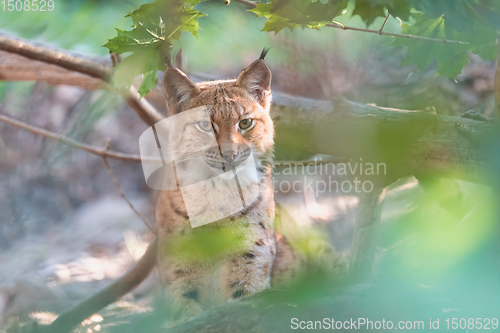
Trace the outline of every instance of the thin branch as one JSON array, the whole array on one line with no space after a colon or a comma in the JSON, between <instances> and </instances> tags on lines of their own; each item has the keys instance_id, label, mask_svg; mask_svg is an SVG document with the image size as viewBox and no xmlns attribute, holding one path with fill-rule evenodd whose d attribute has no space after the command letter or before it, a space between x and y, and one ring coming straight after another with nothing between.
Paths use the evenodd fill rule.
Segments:
<instances>
[{"instance_id":1,"label":"thin branch","mask_svg":"<svg viewBox=\"0 0 500 333\"><path fill-rule=\"evenodd\" d=\"M337 23L329 23L324 26L346 30L359 31L369 33L373 33L381 35L396 37L410 39L414 39L432 42L444 43L449 44L461 44L466 45L470 43L461 41L435 38L413 35L385 32L377 30L358 28L348 26L340 25Z\"/></svg>"},{"instance_id":2,"label":"thin branch","mask_svg":"<svg viewBox=\"0 0 500 333\"><path fill-rule=\"evenodd\" d=\"M108 161L106 156L101 156L101 157L106 168L112 180L119 192L121 196L128 204L133 211L142 221L147 228L155 235L157 235L157 231L153 229L147 220L147 219L142 216L138 210L137 210L126 196L122 188L118 179L114 173ZM111 140L108 138L106 145L103 151L108 152Z\"/></svg>"},{"instance_id":3,"label":"thin branch","mask_svg":"<svg viewBox=\"0 0 500 333\"><path fill-rule=\"evenodd\" d=\"M71 147L83 150L87 152L98 156L103 157L111 158L117 160L131 162L140 162L141 160L140 156L135 154L129 154L118 152L104 150L100 147L84 144L76 141L63 135L46 130L39 127L34 126L7 116L3 114L0 114L0 120L11 125L24 129L35 134L41 135L45 137L53 140L58 141Z\"/></svg>"},{"instance_id":4,"label":"thin branch","mask_svg":"<svg viewBox=\"0 0 500 333\"><path fill-rule=\"evenodd\" d=\"M382 30L385 25L385 21L381 29L377 30L365 29L347 26L345 26L339 23L335 22L333 23L329 23L324 26L346 30L358 31L370 33L377 33L375 34L390 36L402 38L423 40L433 42L453 44L469 44L466 42L460 41L435 38L426 37L414 35L394 33L384 32ZM247 0L235 0L233 1L241 3L252 8L256 8L258 2L255 2ZM389 16L387 16L386 19L387 20Z\"/></svg>"},{"instance_id":5,"label":"thin branch","mask_svg":"<svg viewBox=\"0 0 500 333\"><path fill-rule=\"evenodd\" d=\"M382 35L383 31L384 28L387 22L389 17L390 17L390 12L386 17L380 29L379 30L379 34Z\"/></svg>"}]
</instances>

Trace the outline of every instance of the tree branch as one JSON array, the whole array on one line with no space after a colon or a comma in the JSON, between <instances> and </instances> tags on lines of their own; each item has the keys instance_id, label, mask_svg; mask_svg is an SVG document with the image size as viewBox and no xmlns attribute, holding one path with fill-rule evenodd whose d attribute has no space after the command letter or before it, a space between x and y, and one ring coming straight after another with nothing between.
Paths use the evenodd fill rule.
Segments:
<instances>
[{"instance_id":1,"label":"tree branch","mask_svg":"<svg viewBox=\"0 0 500 333\"><path fill-rule=\"evenodd\" d=\"M80 149L92 154L102 157L111 158L117 160L131 162L140 162L141 160L140 156L135 154L128 154L119 152L109 151L96 146L89 145L81 143L60 134L49 131L23 122L0 113L0 120L13 126L21 128L35 134L41 135L52 140L54 140L75 148Z\"/></svg>"},{"instance_id":2,"label":"tree branch","mask_svg":"<svg viewBox=\"0 0 500 333\"><path fill-rule=\"evenodd\" d=\"M101 156L104 164L112 180L119 192L121 196L128 204L132 210L139 218L150 231L155 235L157 235L157 233L150 224L145 217L143 217L126 196L122 188L118 179L114 173L108 161L106 156ZM108 137L104 151L108 152L111 141Z\"/></svg>"},{"instance_id":3,"label":"tree branch","mask_svg":"<svg viewBox=\"0 0 500 333\"><path fill-rule=\"evenodd\" d=\"M382 35L383 30L390 16L390 12L389 15L388 13L380 29L379 30L379 34Z\"/></svg>"},{"instance_id":4,"label":"tree branch","mask_svg":"<svg viewBox=\"0 0 500 333\"><path fill-rule=\"evenodd\" d=\"M28 43L18 39L11 38L3 34L0 34L0 50L18 54L30 59L36 60L56 65L70 70L79 72L102 80L107 82L111 77L113 72L110 67L96 62L86 60L80 57L76 57L60 51L48 49L46 46L39 46L32 43Z\"/></svg>"},{"instance_id":5,"label":"tree branch","mask_svg":"<svg viewBox=\"0 0 500 333\"><path fill-rule=\"evenodd\" d=\"M32 60L54 65L64 68L71 71L81 73L102 81L104 87L113 90L115 89L104 83L108 83L113 74L113 69L108 65L95 61L88 60L80 56L75 56L68 53L27 42L9 37L0 33L0 50L16 54ZM138 99L136 92L123 88L118 91L124 99L145 123L151 126L165 117L144 99ZM0 79L4 76L0 71Z\"/></svg>"}]
</instances>

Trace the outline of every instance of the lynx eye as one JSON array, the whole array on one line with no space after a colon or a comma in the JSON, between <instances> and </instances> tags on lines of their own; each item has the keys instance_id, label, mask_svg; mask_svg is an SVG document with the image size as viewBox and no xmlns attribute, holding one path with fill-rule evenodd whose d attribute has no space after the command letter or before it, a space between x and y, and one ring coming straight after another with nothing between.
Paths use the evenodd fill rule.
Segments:
<instances>
[{"instance_id":1,"label":"lynx eye","mask_svg":"<svg viewBox=\"0 0 500 333\"><path fill-rule=\"evenodd\" d=\"M241 130L246 130L251 129L254 125L254 120L252 119L244 119L239 122L239 126Z\"/></svg>"},{"instance_id":2,"label":"lynx eye","mask_svg":"<svg viewBox=\"0 0 500 333\"><path fill-rule=\"evenodd\" d=\"M211 132L213 129L212 123L207 121L200 121L196 123L196 124L198 128L199 129L204 132Z\"/></svg>"}]
</instances>

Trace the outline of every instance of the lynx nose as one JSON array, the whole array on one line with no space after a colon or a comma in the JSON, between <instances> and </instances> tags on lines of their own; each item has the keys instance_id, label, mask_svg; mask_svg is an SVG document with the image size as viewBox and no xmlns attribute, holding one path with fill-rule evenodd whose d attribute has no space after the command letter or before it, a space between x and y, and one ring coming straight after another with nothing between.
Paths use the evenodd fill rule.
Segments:
<instances>
[{"instance_id":1,"label":"lynx nose","mask_svg":"<svg viewBox=\"0 0 500 333\"><path fill-rule=\"evenodd\" d=\"M228 162L230 163L233 162L237 155L238 154L234 151L230 150L223 153L223 159Z\"/></svg>"}]
</instances>

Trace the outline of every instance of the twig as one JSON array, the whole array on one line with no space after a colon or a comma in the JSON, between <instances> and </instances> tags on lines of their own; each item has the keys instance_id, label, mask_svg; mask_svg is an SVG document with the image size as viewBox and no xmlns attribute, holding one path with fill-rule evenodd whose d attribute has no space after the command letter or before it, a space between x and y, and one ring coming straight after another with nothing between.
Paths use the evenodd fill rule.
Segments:
<instances>
[{"instance_id":1,"label":"twig","mask_svg":"<svg viewBox=\"0 0 500 333\"><path fill-rule=\"evenodd\" d=\"M120 94L131 108L135 110L137 114L147 125L152 126L158 122L165 118L159 111L144 98L138 98L139 94L137 89L132 85L130 89L124 87L120 90Z\"/></svg>"},{"instance_id":2,"label":"twig","mask_svg":"<svg viewBox=\"0 0 500 333\"><path fill-rule=\"evenodd\" d=\"M451 40L427 37L414 35L404 34L385 32L378 30L367 29L351 27L349 26L339 25L336 23L329 23L324 26L336 28L344 30L360 31L362 32L373 33L381 35L397 37L401 38L414 39L432 42L444 43L449 44L461 44L466 45L470 43L456 40Z\"/></svg>"},{"instance_id":3,"label":"twig","mask_svg":"<svg viewBox=\"0 0 500 333\"><path fill-rule=\"evenodd\" d=\"M389 17L390 17L390 12L386 17L380 29L379 30L379 34L382 35L383 31L384 28L387 22Z\"/></svg>"},{"instance_id":4,"label":"twig","mask_svg":"<svg viewBox=\"0 0 500 333\"><path fill-rule=\"evenodd\" d=\"M105 155L101 156L101 157L106 168L112 180L119 192L122 198L127 202L130 207L134 212L142 221L147 228L155 235L157 235L157 231L152 228L147 220L140 213L134 206L126 196L122 188L118 179L114 173ZM108 137L105 147L103 151L108 152L111 141Z\"/></svg>"},{"instance_id":5,"label":"twig","mask_svg":"<svg viewBox=\"0 0 500 333\"><path fill-rule=\"evenodd\" d=\"M336 22L328 23L324 26L346 30L358 31L370 33L377 33L375 34L390 36L403 38L423 40L431 42L435 42L453 44L469 44L466 42L460 41L435 38L426 37L414 35L394 33L384 32L382 30L385 25L385 21L381 29L377 30L366 29L347 26L341 24ZM247 0L233 0L236 2L242 3L249 7L256 8L258 2L255 2ZM387 20L389 16L387 16L386 19Z\"/></svg>"},{"instance_id":6,"label":"twig","mask_svg":"<svg viewBox=\"0 0 500 333\"><path fill-rule=\"evenodd\" d=\"M20 40L8 37L4 34L0 34L0 49L12 53L18 54L30 59L47 63L59 66L68 70L78 72L103 80L103 83L108 83L113 74L113 70L109 66L77 57L61 51L49 49L44 46L40 46ZM130 107L136 112L141 119L150 126L164 118L155 108L144 99L139 99L134 92L124 88L119 91L122 96ZM114 89L108 85L108 88Z\"/></svg>"}]
</instances>

